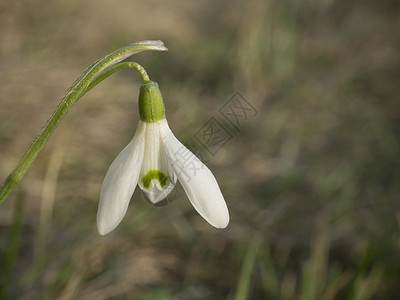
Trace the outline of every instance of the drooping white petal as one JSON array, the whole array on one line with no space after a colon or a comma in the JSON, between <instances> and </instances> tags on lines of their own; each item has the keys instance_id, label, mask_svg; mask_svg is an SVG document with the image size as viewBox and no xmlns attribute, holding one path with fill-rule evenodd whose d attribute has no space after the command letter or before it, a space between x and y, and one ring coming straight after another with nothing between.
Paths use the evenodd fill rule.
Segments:
<instances>
[{"instance_id":1,"label":"drooping white petal","mask_svg":"<svg viewBox=\"0 0 400 300\"><path fill-rule=\"evenodd\" d=\"M146 124L144 155L142 166L138 183L139 187L142 189L146 199L155 205L168 197L168 196L174 188L176 183L176 177L171 166L167 157L165 149L160 133L160 129L159 122L155 122Z\"/></svg>"},{"instance_id":2,"label":"drooping white petal","mask_svg":"<svg viewBox=\"0 0 400 300\"><path fill-rule=\"evenodd\" d=\"M216 228L225 228L229 222L229 213L225 201L215 178L209 169L175 137L169 128L166 120L160 122L161 131L161 135L166 149L167 155L176 174L191 203L200 215L208 222Z\"/></svg>"},{"instance_id":3,"label":"drooping white petal","mask_svg":"<svg viewBox=\"0 0 400 300\"><path fill-rule=\"evenodd\" d=\"M146 123L139 121L136 132L132 140L121 152L112 163L106 175L101 189L99 206L97 216L97 227L100 234L104 235L114 230L123 218L127 210L129 202L137 184L144 154L144 142Z\"/></svg>"}]
</instances>

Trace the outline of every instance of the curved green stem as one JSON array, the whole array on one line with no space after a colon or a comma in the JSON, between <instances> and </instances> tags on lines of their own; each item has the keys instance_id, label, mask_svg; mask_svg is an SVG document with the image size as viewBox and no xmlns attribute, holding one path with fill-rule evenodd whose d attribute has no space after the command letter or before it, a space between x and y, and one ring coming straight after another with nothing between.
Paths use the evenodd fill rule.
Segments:
<instances>
[{"instance_id":1,"label":"curved green stem","mask_svg":"<svg viewBox=\"0 0 400 300\"><path fill-rule=\"evenodd\" d=\"M147 74L141 66L135 63L124 63L118 64L123 60L136 53L147 50L166 51L168 50L161 41L141 41L129 45L119 49L100 59L86 69L71 86L68 90L66 94L58 105L55 111L45 124L41 131L36 137L15 168L13 172L9 175L0 190L0 203L1 205L8 196L19 183L30 166L44 146L46 142L64 116L78 100L84 96L88 91L110 75L123 68L128 67L135 67L142 75L144 82L149 80Z\"/></svg>"},{"instance_id":2,"label":"curved green stem","mask_svg":"<svg viewBox=\"0 0 400 300\"><path fill-rule=\"evenodd\" d=\"M91 81L87 88L82 95L83 96L93 88L99 83L111 75L122 69L127 68L136 68L140 73L143 79L144 83L149 82L150 80L148 75L144 68L139 64L135 62L129 62L124 62L116 64L110 67Z\"/></svg>"}]
</instances>

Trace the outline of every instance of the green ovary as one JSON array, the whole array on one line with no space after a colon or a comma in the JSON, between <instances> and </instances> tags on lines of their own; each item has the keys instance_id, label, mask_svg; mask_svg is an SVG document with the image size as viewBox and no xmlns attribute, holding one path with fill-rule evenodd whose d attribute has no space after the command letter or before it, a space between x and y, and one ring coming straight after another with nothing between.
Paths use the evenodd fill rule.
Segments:
<instances>
[{"instance_id":1,"label":"green ovary","mask_svg":"<svg viewBox=\"0 0 400 300\"><path fill-rule=\"evenodd\" d=\"M148 189L150 186L150 184L153 179L157 179L162 187L163 187L166 185L168 177L160 171L158 170L150 170L142 179L143 186Z\"/></svg>"}]
</instances>

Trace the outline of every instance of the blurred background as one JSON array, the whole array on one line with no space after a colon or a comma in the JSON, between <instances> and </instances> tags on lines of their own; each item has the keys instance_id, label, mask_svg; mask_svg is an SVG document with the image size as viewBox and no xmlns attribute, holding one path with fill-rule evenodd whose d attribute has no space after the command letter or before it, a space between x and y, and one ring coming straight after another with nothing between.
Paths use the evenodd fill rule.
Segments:
<instances>
[{"instance_id":1,"label":"blurred background","mask_svg":"<svg viewBox=\"0 0 400 300\"><path fill-rule=\"evenodd\" d=\"M137 98L141 78L135 70L124 70L107 79L85 96L65 117L19 186L0 208L0 292L3 299L322 299L400 299L400 263L400 162L399 158L400 122L400 2L395 0L315 0L155 1L0 0L0 182L4 181L72 83L87 66L111 51L135 41L161 39L170 52L143 52L131 58L144 66L153 80L159 83L166 105L168 121L176 136L193 148L212 170L219 182L231 213L231 222L225 230L214 229L196 213L180 186L172 203L162 208L153 208L143 201L140 189L136 190L126 217L115 231L104 237L98 235L95 224L100 187L109 165L132 137L138 123ZM227 142L210 153L195 135L212 117L227 134ZM254 109L234 126L222 113L233 98Z\"/></svg>"}]
</instances>

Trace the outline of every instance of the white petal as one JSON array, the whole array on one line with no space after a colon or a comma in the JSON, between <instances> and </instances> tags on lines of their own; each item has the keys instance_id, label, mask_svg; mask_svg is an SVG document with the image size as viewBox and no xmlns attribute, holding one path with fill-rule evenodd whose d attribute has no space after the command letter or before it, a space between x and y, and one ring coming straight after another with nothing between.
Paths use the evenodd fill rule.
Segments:
<instances>
[{"instance_id":1,"label":"white petal","mask_svg":"<svg viewBox=\"0 0 400 300\"><path fill-rule=\"evenodd\" d=\"M166 198L174 188L176 181L173 170L169 164L169 161L167 157L166 152L160 133L160 127L159 122L146 124L145 143L145 152L139 179L138 184L145 194L145 198L155 205ZM151 179L154 175L154 179L149 180L149 175ZM164 181L158 180L164 177ZM161 178L157 177L161 175Z\"/></svg>"},{"instance_id":2,"label":"white petal","mask_svg":"<svg viewBox=\"0 0 400 300\"><path fill-rule=\"evenodd\" d=\"M146 124L140 120L135 135L132 140L121 152L112 163L106 175L101 189L99 206L97 216L97 226L100 234L104 235L114 230L123 218L127 210L129 202L137 184L144 154L144 137Z\"/></svg>"},{"instance_id":3,"label":"white petal","mask_svg":"<svg viewBox=\"0 0 400 300\"><path fill-rule=\"evenodd\" d=\"M229 213L225 201L215 178L209 169L175 137L169 128L166 121L161 127L161 135L171 164L181 184L193 206L204 219L216 228L225 228L229 222Z\"/></svg>"},{"instance_id":4,"label":"white petal","mask_svg":"<svg viewBox=\"0 0 400 300\"><path fill-rule=\"evenodd\" d=\"M149 189L142 189L143 193L143 195L151 205L158 207L164 206L169 203L173 200L173 196L171 196L171 192L173 191L175 187L175 183L169 181L168 185L164 186L161 190L153 182L157 180L153 180Z\"/></svg>"}]
</instances>

